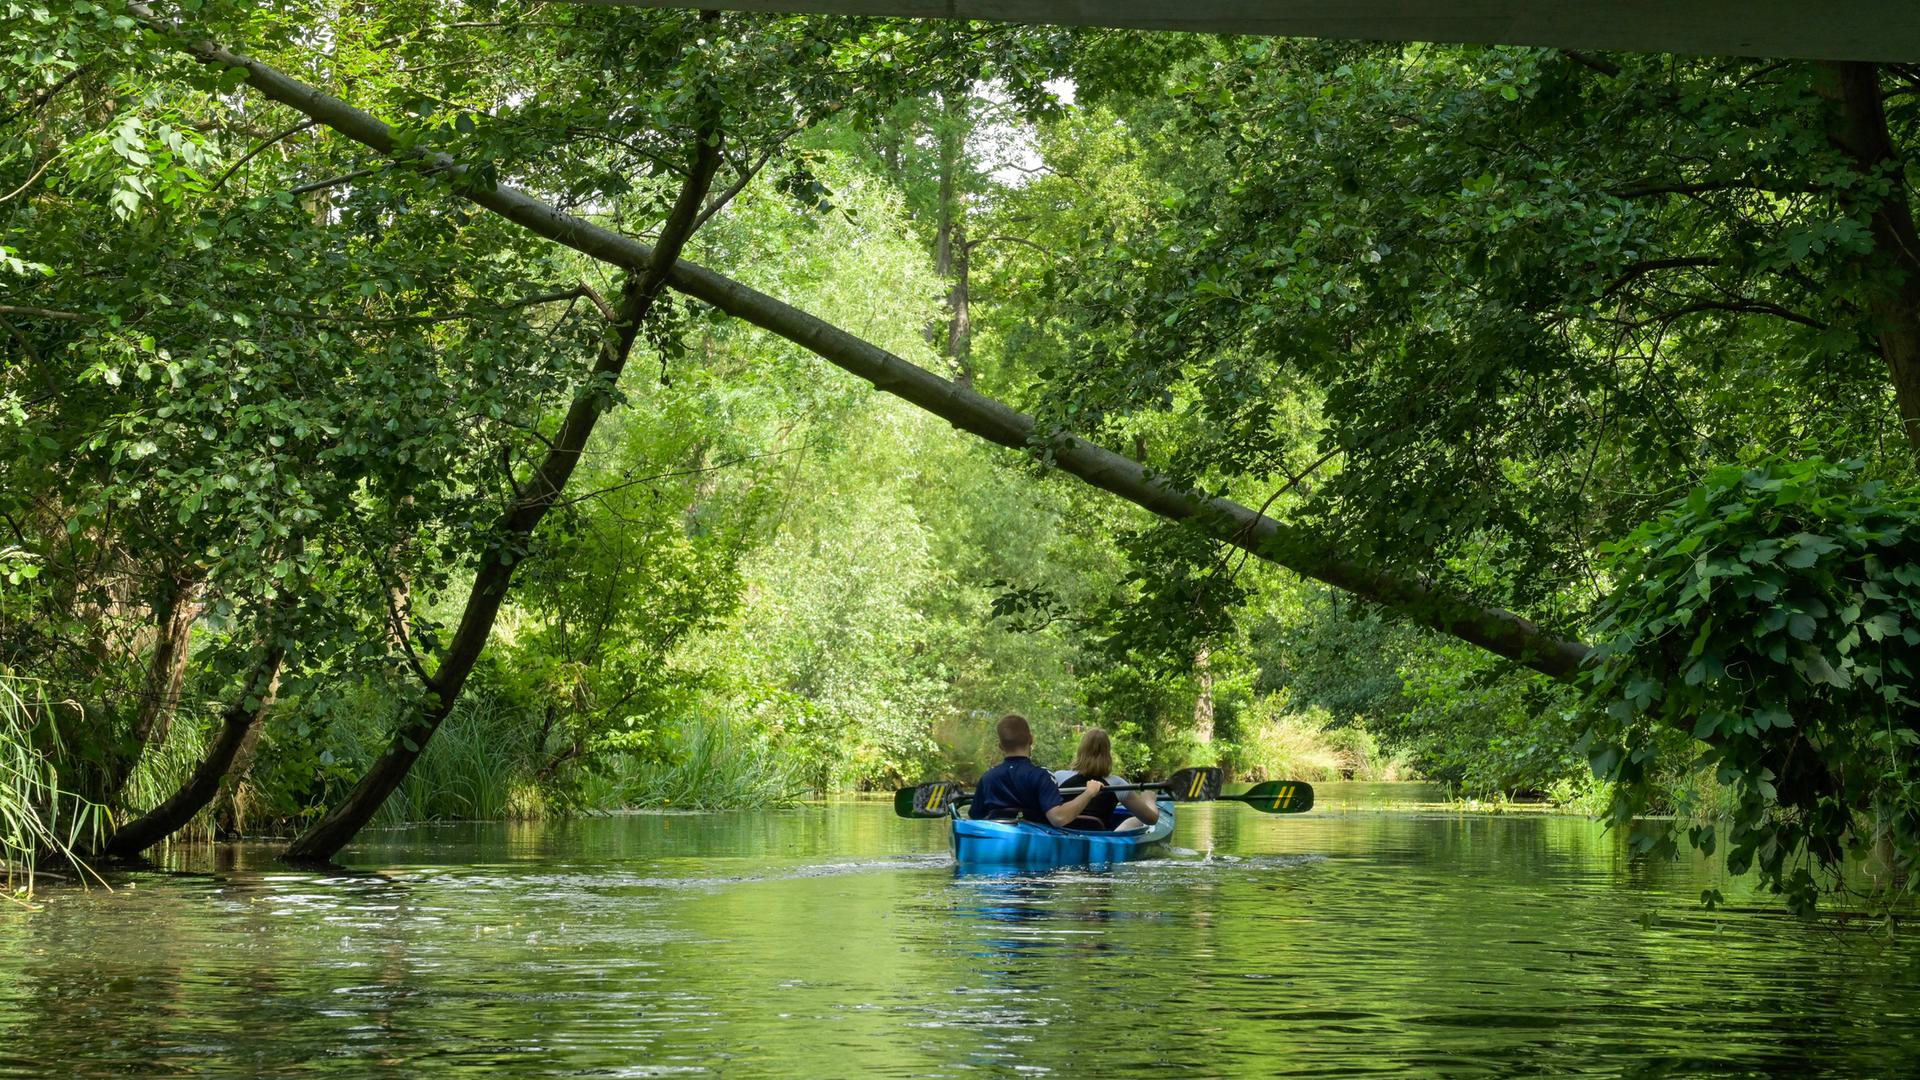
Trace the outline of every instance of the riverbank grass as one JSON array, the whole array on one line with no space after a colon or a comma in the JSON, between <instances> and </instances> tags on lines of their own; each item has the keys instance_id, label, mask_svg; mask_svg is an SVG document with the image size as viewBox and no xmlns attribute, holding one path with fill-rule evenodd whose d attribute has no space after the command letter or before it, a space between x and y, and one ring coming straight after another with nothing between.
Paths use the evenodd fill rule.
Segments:
<instances>
[{"instance_id":1,"label":"riverbank grass","mask_svg":"<svg viewBox=\"0 0 1920 1080\"><path fill-rule=\"evenodd\" d=\"M56 767L59 732L40 683L0 670L0 869L5 875L5 897L19 904L30 898L43 860L52 857L65 862L84 878L93 873L74 852L100 834L106 824L105 809L65 790Z\"/></svg>"}]
</instances>

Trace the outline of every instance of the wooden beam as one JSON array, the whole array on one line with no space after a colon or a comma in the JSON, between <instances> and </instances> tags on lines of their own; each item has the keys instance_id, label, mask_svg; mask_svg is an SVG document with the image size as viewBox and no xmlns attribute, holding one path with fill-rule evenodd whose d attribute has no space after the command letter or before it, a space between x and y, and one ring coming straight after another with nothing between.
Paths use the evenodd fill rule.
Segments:
<instances>
[{"instance_id":1,"label":"wooden beam","mask_svg":"<svg viewBox=\"0 0 1920 1080\"><path fill-rule=\"evenodd\" d=\"M1024 23L1367 40L1526 45L1576 49L1841 60L1920 61L1920 3L1913 0L1426 0L892 0L566 0L597 5L980 20Z\"/></svg>"}]
</instances>

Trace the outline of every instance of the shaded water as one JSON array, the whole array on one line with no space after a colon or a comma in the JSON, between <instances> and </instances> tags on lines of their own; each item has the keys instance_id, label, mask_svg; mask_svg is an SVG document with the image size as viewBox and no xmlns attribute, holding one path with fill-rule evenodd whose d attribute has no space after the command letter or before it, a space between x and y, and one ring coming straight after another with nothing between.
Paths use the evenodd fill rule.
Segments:
<instances>
[{"instance_id":1,"label":"shaded water","mask_svg":"<svg viewBox=\"0 0 1920 1080\"><path fill-rule=\"evenodd\" d=\"M1648 863L1628 857L1624 840L1574 816L1469 816L1404 805L1416 787L1325 784L1315 813L1279 819L1231 805L1184 807L1175 840L1191 854L1099 873L1072 871L998 879L955 877L940 823L898 821L879 803L847 803L765 814L637 816L542 824L441 826L374 834L347 854L352 873L330 876L287 871L264 845L188 852L169 870L121 875L113 892L52 891L35 915L0 914L0 1075L493 1076L1162 1074L1231 1075L1910 1075L1920 1058L1920 943L1885 929L1843 929L1750 910L1706 913L1696 899L1718 873L1707 862Z\"/></svg>"}]
</instances>

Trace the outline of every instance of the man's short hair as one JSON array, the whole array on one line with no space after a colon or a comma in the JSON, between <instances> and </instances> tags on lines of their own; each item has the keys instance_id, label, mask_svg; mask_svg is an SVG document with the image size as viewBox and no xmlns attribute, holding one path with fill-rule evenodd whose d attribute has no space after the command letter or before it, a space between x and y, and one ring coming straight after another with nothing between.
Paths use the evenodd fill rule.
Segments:
<instances>
[{"instance_id":1,"label":"man's short hair","mask_svg":"<svg viewBox=\"0 0 1920 1080\"><path fill-rule=\"evenodd\" d=\"M1027 719L1018 714L1008 714L999 720L996 730L1002 753L1009 753L1024 748L1030 748L1033 743L1033 735Z\"/></svg>"}]
</instances>

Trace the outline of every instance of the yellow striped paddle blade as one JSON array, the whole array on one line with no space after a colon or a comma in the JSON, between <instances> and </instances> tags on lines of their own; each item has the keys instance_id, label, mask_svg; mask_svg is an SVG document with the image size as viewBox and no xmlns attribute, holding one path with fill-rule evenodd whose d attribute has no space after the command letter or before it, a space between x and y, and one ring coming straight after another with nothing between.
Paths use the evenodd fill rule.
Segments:
<instances>
[{"instance_id":1,"label":"yellow striped paddle blade","mask_svg":"<svg viewBox=\"0 0 1920 1080\"><path fill-rule=\"evenodd\" d=\"M1255 785L1242 795L1226 797L1236 801L1244 802L1263 812L1274 813L1299 813L1312 809L1314 794L1311 785L1304 782L1294 781L1270 781Z\"/></svg>"}]
</instances>

